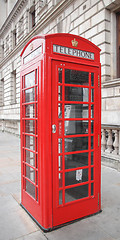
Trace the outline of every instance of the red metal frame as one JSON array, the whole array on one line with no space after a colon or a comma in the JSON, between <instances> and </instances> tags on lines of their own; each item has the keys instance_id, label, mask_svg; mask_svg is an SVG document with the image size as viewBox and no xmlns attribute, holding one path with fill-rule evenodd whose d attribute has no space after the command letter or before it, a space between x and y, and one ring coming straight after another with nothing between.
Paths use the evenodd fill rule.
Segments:
<instances>
[{"instance_id":1,"label":"red metal frame","mask_svg":"<svg viewBox=\"0 0 120 240\"><path fill-rule=\"evenodd\" d=\"M22 190L21 204L31 215L44 230L48 230L66 222L92 214L100 211L101 207L100 186L101 167L100 158L101 146L97 139L100 138L101 112L101 95L99 79L100 79L100 49L87 40L78 36L67 34L50 34L52 35L37 36L31 39L24 48L21 54L22 58L21 75L21 149L21 174ZM88 89L89 93L89 100L84 102L89 108L89 116L86 118L64 118L64 104L84 104L83 101L65 101L65 87L76 87ZM65 69L89 72L89 85L82 85L65 83ZM88 130L85 134L69 135L64 135L64 121L79 121L84 120L88 121ZM88 161L88 166L78 167L69 169L65 169L65 155L67 155L87 152L89 156ZM53 52L53 44L71 48L79 49L82 51L86 51L94 53L94 60L90 59L85 59L74 56L70 56ZM64 146L65 139L74 138L77 137L88 137L88 150L76 151L65 153ZM65 189L69 189L78 186L83 186L87 184L89 185L88 197L65 203ZM88 170L88 180L85 182L79 183L72 185L65 186L65 174L68 173L79 170L79 169ZM35 81L38 80L33 85L26 88L24 84L26 75L33 71L35 71ZM35 149L29 150L31 149L26 148L25 141L27 135L35 138ZM25 102L25 91L28 92L35 87L35 99L30 102ZM25 115L25 106L30 106L35 105L35 116L30 117ZM35 165L33 166L28 162L26 162L26 151L35 154ZM35 131L33 132L26 132L25 120L33 120ZM26 180L32 184L31 186L35 186L34 198L28 193L28 189L26 189ZM39 48L41 46L41 50L40 54L32 55L31 60L24 63L24 58ZM62 149L62 153L58 153L58 138L63 140ZM62 119L58 119L58 104L62 104ZM58 83L58 69L62 68L62 83ZM62 100L58 98L58 86L62 88ZM62 204L59 205L59 190L63 192L62 199ZM62 170L58 164L58 156L62 156ZM30 170L35 172L34 179L35 181L30 180ZM79 46L75 47L71 45L73 39L77 40ZM91 86L91 73L94 73L94 86ZM94 89L94 102L91 102L91 89ZM56 124L56 134L52 133L52 124ZM94 147L91 151L91 135L94 139ZM91 117L91 106L94 106L94 117ZM91 121L94 121L94 130L91 134ZM91 166L91 153L94 152L94 161ZM91 168L94 169L94 179L91 180ZM94 192L91 196L91 183L94 183ZM28 166L29 171L26 173L26 166Z\"/></svg>"}]
</instances>

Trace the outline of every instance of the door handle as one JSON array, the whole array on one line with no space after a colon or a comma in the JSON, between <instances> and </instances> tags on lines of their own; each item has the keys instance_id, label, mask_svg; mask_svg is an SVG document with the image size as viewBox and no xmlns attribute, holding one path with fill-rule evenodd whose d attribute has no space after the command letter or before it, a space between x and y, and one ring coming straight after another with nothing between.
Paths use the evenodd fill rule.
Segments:
<instances>
[{"instance_id":1,"label":"door handle","mask_svg":"<svg viewBox=\"0 0 120 240\"><path fill-rule=\"evenodd\" d=\"M52 133L56 133L56 125L54 123L52 126Z\"/></svg>"}]
</instances>

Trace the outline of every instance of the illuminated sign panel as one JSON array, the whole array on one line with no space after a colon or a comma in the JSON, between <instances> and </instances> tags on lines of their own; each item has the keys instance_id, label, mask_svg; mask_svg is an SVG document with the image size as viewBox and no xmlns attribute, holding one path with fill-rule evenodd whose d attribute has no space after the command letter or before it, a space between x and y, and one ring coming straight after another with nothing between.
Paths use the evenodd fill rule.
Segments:
<instances>
[{"instance_id":1,"label":"illuminated sign panel","mask_svg":"<svg viewBox=\"0 0 120 240\"><path fill-rule=\"evenodd\" d=\"M66 47L57 45L53 45L53 52L56 53L63 54L67 55L74 56L87 59L94 60L94 53L90 52L77 49Z\"/></svg>"}]
</instances>

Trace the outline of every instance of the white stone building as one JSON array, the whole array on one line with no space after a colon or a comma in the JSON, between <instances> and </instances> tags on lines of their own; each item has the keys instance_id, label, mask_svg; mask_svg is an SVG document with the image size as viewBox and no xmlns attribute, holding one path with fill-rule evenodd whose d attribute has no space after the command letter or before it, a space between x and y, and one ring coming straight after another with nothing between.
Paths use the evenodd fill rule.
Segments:
<instances>
[{"instance_id":1,"label":"white stone building","mask_svg":"<svg viewBox=\"0 0 120 240\"><path fill-rule=\"evenodd\" d=\"M120 152L120 0L0 0L0 130L9 132L19 134L20 116L20 67L21 63L20 54L25 44L35 35L60 32L64 32L79 35L88 39L101 48L101 64L102 86L102 144L103 156L107 159L112 159L111 165L113 165L117 168L119 168Z\"/></svg>"}]
</instances>

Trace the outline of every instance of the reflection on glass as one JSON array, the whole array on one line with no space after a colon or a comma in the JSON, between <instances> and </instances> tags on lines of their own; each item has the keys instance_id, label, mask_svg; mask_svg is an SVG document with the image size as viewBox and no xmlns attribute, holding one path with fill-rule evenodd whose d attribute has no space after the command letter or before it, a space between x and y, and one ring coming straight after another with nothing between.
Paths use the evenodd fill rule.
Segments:
<instances>
[{"instance_id":1,"label":"reflection on glass","mask_svg":"<svg viewBox=\"0 0 120 240\"><path fill-rule=\"evenodd\" d=\"M94 102L94 89L91 89L91 102Z\"/></svg>"},{"instance_id":2,"label":"reflection on glass","mask_svg":"<svg viewBox=\"0 0 120 240\"><path fill-rule=\"evenodd\" d=\"M65 118L88 118L88 104L65 104L65 110L64 108L65 114Z\"/></svg>"},{"instance_id":3,"label":"reflection on glass","mask_svg":"<svg viewBox=\"0 0 120 240\"><path fill-rule=\"evenodd\" d=\"M63 204L62 203L62 190L60 190L59 193L59 205Z\"/></svg>"},{"instance_id":4,"label":"reflection on glass","mask_svg":"<svg viewBox=\"0 0 120 240\"><path fill-rule=\"evenodd\" d=\"M62 118L62 104L60 102L58 105L58 118Z\"/></svg>"},{"instance_id":5,"label":"reflection on glass","mask_svg":"<svg viewBox=\"0 0 120 240\"><path fill-rule=\"evenodd\" d=\"M91 133L94 133L94 121L92 119L91 124Z\"/></svg>"},{"instance_id":6,"label":"reflection on glass","mask_svg":"<svg viewBox=\"0 0 120 240\"><path fill-rule=\"evenodd\" d=\"M62 173L59 173L59 188L61 188L63 184L62 183Z\"/></svg>"},{"instance_id":7,"label":"reflection on glass","mask_svg":"<svg viewBox=\"0 0 120 240\"><path fill-rule=\"evenodd\" d=\"M94 118L94 105L91 105L91 118Z\"/></svg>"},{"instance_id":8,"label":"reflection on glass","mask_svg":"<svg viewBox=\"0 0 120 240\"><path fill-rule=\"evenodd\" d=\"M65 83L72 84L87 85L89 84L89 72L80 71L68 69L65 69Z\"/></svg>"},{"instance_id":9,"label":"reflection on glass","mask_svg":"<svg viewBox=\"0 0 120 240\"><path fill-rule=\"evenodd\" d=\"M34 118L35 116L35 104L29 104L31 105L26 105L25 108L25 116L29 118Z\"/></svg>"},{"instance_id":10,"label":"reflection on glass","mask_svg":"<svg viewBox=\"0 0 120 240\"><path fill-rule=\"evenodd\" d=\"M95 195L94 194L94 183L91 183L91 196Z\"/></svg>"},{"instance_id":11,"label":"reflection on glass","mask_svg":"<svg viewBox=\"0 0 120 240\"><path fill-rule=\"evenodd\" d=\"M65 174L65 186L71 185L73 184L77 184L79 183L88 181L88 169L79 169L79 170L67 172Z\"/></svg>"},{"instance_id":12,"label":"reflection on glass","mask_svg":"<svg viewBox=\"0 0 120 240\"><path fill-rule=\"evenodd\" d=\"M88 134L88 121L79 121L75 120L77 121L65 121L65 135L70 135L74 134L72 135L83 134Z\"/></svg>"},{"instance_id":13,"label":"reflection on glass","mask_svg":"<svg viewBox=\"0 0 120 240\"><path fill-rule=\"evenodd\" d=\"M32 150L35 150L35 137L26 135L25 140L26 138L25 147Z\"/></svg>"},{"instance_id":14,"label":"reflection on glass","mask_svg":"<svg viewBox=\"0 0 120 240\"><path fill-rule=\"evenodd\" d=\"M62 83L62 68L58 68L59 77L58 80L59 83Z\"/></svg>"},{"instance_id":15,"label":"reflection on glass","mask_svg":"<svg viewBox=\"0 0 120 240\"><path fill-rule=\"evenodd\" d=\"M92 166L91 171L91 180L94 180L94 168Z\"/></svg>"},{"instance_id":16,"label":"reflection on glass","mask_svg":"<svg viewBox=\"0 0 120 240\"><path fill-rule=\"evenodd\" d=\"M30 164L31 166L35 166L35 153L31 152L26 150L25 153L26 151L26 162Z\"/></svg>"},{"instance_id":17,"label":"reflection on glass","mask_svg":"<svg viewBox=\"0 0 120 240\"><path fill-rule=\"evenodd\" d=\"M65 89L65 101L75 101L88 102L88 98L89 90L88 88L72 87L70 87L66 86Z\"/></svg>"},{"instance_id":18,"label":"reflection on glass","mask_svg":"<svg viewBox=\"0 0 120 240\"><path fill-rule=\"evenodd\" d=\"M85 185L76 187L67 189L65 191L65 203L66 203L77 200L77 199L81 199L87 197L88 197L88 184Z\"/></svg>"},{"instance_id":19,"label":"reflection on glass","mask_svg":"<svg viewBox=\"0 0 120 240\"><path fill-rule=\"evenodd\" d=\"M91 73L91 86L94 86L94 73Z\"/></svg>"},{"instance_id":20,"label":"reflection on glass","mask_svg":"<svg viewBox=\"0 0 120 240\"><path fill-rule=\"evenodd\" d=\"M62 101L62 86L58 86L58 101Z\"/></svg>"},{"instance_id":21,"label":"reflection on glass","mask_svg":"<svg viewBox=\"0 0 120 240\"><path fill-rule=\"evenodd\" d=\"M26 177L28 178L35 183L35 170L30 167L26 165Z\"/></svg>"},{"instance_id":22,"label":"reflection on glass","mask_svg":"<svg viewBox=\"0 0 120 240\"><path fill-rule=\"evenodd\" d=\"M33 184L26 180L26 192L28 192L34 199L35 197L35 186Z\"/></svg>"},{"instance_id":23,"label":"reflection on glass","mask_svg":"<svg viewBox=\"0 0 120 240\"><path fill-rule=\"evenodd\" d=\"M91 149L95 148L94 147L94 138L95 137L91 136Z\"/></svg>"},{"instance_id":24,"label":"reflection on glass","mask_svg":"<svg viewBox=\"0 0 120 240\"><path fill-rule=\"evenodd\" d=\"M32 87L34 84L35 86L35 71L34 71L26 75L25 76L25 88Z\"/></svg>"},{"instance_id":25,"label":"reflection on glass","mask_svg":"<svg viewBox=\"0 0 120 240\"><path fill-rule=\"evenodd\" d=\"M58 140L58 153L62 153L62 139L60 137Z\"/></svg>"},{"instance_id":26,"label":"reflection on glass","mask_svg":"<svg viewBox=\"0 0 120 240\"><path fill-rule=\"evenodd\" d=\"M25 90L25 102L31 102L35 101L35 88L31 88L27 90Z\"/></svg>"},{"instance_id":27,"label":"reflection on glass","mask_svg":"<svg viewBox=\"0 0 120 240\"><path fill-rule=\"evenodd\" d=\"M58 156L58 166L60 172L62 169L62 156Z\"/></svg>"},{"instance_id":28,"label":"reflection on glass","mask_svg":"<svg viewBox=\"0 0 120 240\"><path fill-rule=\"evenodd\" d=\"M25 123L25 132L27 133L31 133L35 134L35 121L33 120L26 120Z\"/></svg>"},{"instance_id":29,"label":"reflection on glass","mask_svg":"<svg viewBox=\"0 0 120 240\"><path fill-rule=\"evenodd\" d=\"M91 165L95 164L94 163L94 152L91 152Z\"/></svg>"},{"instance_id":30,"label":"reflection on glass","mask_svg":"<svg viewBox=\"0 0 120 240\"><path fill-rule=\"evenodd\" d=\"M88 137L76 137L74 138L65 138L65 152L79 151L82 150L88 150Z\"/></svg>"},{"instance_id":31,"label":"reflection on glass","mask_svg":"<svg viewBox=\"0 0 120 240\"><path fill-rule=\"evenodd\" d=\"M88 166L88 153L81 153L77 154L73 154L65 155L65 169L69 169L81 167Z\"/></svg>"}]
</instances>

